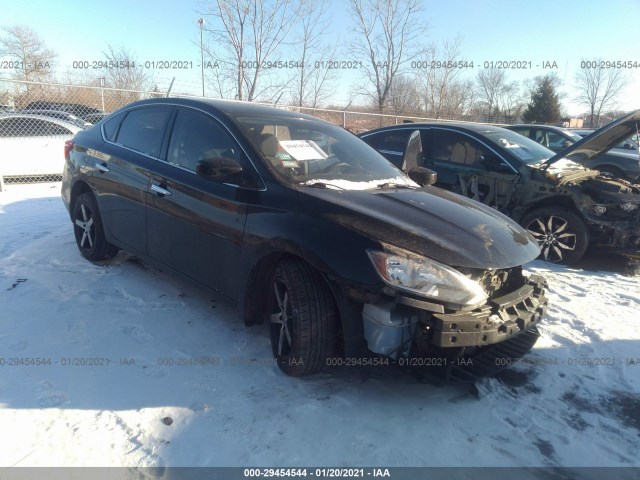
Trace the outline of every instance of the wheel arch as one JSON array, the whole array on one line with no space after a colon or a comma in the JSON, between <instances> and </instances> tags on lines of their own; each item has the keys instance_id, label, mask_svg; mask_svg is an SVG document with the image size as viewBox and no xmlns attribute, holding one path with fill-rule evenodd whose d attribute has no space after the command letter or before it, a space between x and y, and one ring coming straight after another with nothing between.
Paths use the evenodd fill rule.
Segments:
<instances>
[{"instance_id":1,"label":"wheel arch","mask_svg":"<svg viewBox=\"0 0 640 480\"><path fill-rule=\"evenodd\" d=\"M268 300L269 290L259 287L268 283L277 265L283 260L288 259L304 262L319 273L327 285L333 296L336 301L334 289L330 284L324 269L318 268L317 264L300 255L286 251L275 251L267 254L260 258L250 270L244 291L243 310L244 323L248 326L262 323Z\"/></svg>"},{"instance_id":2,"label":"wheel arch","mask_svg":"<svg viewBox=\"0 0 640 480\"><path fill-rule=\"evenodd\" d=\"M69 214L73 222L73 209L77 199L79 196L85 193L93 193L93 191L89 185L89 184L82 180L77 180L74 184L71 191L70 197L69 210Z\"/></svg>"},{"instance_id":3,"label":"wheel arch","mask_svg":"<svg viewBox=\"0 0 640 480\"><path fill-rule=\"evenodd\" d=\"M526 215L535 210L548 207L558 207L569 208L572 212L576 214L587 224L586 220L580 210L572 199L566 196L554 196L552 197L547 197L529 204L523 209L518 217L518 222L520 222Z\"/></svg>"}]
</instances>

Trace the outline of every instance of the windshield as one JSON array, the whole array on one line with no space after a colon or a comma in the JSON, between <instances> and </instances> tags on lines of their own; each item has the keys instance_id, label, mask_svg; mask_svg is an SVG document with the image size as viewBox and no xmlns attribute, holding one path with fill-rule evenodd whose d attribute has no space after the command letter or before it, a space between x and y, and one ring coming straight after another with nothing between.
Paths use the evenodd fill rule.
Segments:
<instances>
[{"instance_id":1,"label":"windshield","mask_svg":"<svg viewBox=\"0 0 640 480\"><path fill-rule=\"evenodd\" d=\"M518 133L505 129L497 129L483 133L486 137L504 149L521 162L527 164L536 163L547 159L556 154L553 151L526 137Z\"/></svg>"},{"instance_id":2,"label":"windshield","mask_svg":"<svg viewBox=\"0 0 640 480\"><path fill-rule=\"evenodd\" d=\"M614 148L637 151L639 147L638 146L638 135L634 134L622 142L616 145ZM579 130L574 132L580 136L579 138L592 134L595 130Z\"/></svg>"},{"instance_id":3,"label":"windshield","mask_svg":"<svg viewBox=\"0 0 640 480\"><path fill-rule=\"evenodd\" d=\"M570 130L564 130L564 133L569 137L574 140L574 143L582 138L582 136Z\"/></svg>"},{"instance_id":4,"label":"windshield","mask_svg":"<svg viewBox=\"0 0 640 480\"><path fill-rule=\"evenodd\" d=\"M309 119L271 116L269 117L241 117L236 119L247 135L279 177L289 184L317 186L324 188L359 190L369 189L383 186L417 186L413 181L363 141L349 132L337 126Z\"/></svg>"}]
</instances>

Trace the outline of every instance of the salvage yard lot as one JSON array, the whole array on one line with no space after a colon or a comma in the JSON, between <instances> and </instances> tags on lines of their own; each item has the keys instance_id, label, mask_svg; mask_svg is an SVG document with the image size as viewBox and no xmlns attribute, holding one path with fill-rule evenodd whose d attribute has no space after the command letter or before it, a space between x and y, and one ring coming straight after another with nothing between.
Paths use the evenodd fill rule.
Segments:
<instances>
[{"instance_id":1,"label":"salvage yard lot","mask_svg":"<svg viewBox=\"0 0 640 480\"><path fill-rule=\"evenodd\" d=\"M600 270L594 258L574 270L537 261L526 266L529 271L543 274L549 281L550 306L537 346L522 361L496 378L479 381L475 389L462 385L434 386L396 368L338 368L303 379L285 377L272 361L267 326L245 328L236 310L205 291L121 252L108 266L96 266L83 259L76 248L70 221L60 198L60 183L35 185L10 185L0 195L0 426L0 466L311 466L640 466L640 277L626 277L614 269Z\"/></svg>"}]
</instances>

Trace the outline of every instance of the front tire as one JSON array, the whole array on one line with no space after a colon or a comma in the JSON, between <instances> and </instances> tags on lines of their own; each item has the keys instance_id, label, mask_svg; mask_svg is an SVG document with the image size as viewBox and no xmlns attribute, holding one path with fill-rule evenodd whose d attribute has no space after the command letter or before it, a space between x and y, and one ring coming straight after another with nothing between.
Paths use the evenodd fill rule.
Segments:
<instances>
[{"instance_id":1,"label":"front tire","mask_svg":"<svg viewBox=\"0 0 640 480\"><path fill-rule=\"evenodd\" d=\"M84 193L78 197L74 205L72 216L76 242L81 254L87 259L94 262L109 260L117 254L118 248L107 242L101 218L95 198L91 193Z\"/></svg>"},{"instance_id":2,"label":"front tire","mask_svg":"<svg viewBox=\"0 0 640 480\"><path fill-rule=\"evenodd\" d=\"M547 207L531 211L523 217L521 223L528 232L537 240L541 250L540 259L555 263L570 265L576 263L586 252L589 242L589 234L585 223L578 215L567 209L562 209L558 207Z\"/></svg>"},{"instance_id":3,"label":"front tire","mask_svg":"<svg viewBox=\"0 0 640 480\"><path fill-rule=\"evenodd\" d=\"M270 282L271 289L269 307L270 335L273 354L280 369L289 376L302 376L318 372L325 366L328 358L336 352L338 314L337 307L329 289L323 278L306 263L295 260L283 260L277 266Z\"/></svg>"}]
</instances>

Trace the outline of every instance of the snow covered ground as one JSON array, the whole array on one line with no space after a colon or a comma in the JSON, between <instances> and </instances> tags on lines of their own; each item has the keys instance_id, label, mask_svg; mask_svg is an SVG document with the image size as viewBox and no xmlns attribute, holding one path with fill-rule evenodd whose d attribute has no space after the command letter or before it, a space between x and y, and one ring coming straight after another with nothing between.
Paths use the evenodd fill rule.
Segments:
<instances>
[{"instance_id":1,"label":"snow covered ground","mask_svg":"<svg viewBox=\"0 0 640 480\"><path fill-rule=\"evenodd\" d=\"M570 269L534 261L527 269L545 274L550 284L550 307L539 343L524 361L494 378L480 381L474 394L465 386L436 387L394 369L354 369L333 371L302 379L287 378L273 365L266 327L245 328L235 310L194 286L121 253L110 266L96 266L82 259L76 248L70 222L59 195L60 183L29 186L7 185L0 201L0 466L413 466L640 466L640 277L627 277L610 270Z\"/></svg>"}]
</instances>

